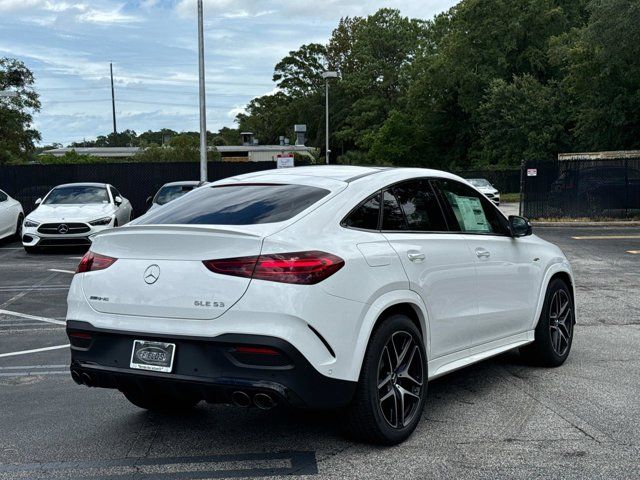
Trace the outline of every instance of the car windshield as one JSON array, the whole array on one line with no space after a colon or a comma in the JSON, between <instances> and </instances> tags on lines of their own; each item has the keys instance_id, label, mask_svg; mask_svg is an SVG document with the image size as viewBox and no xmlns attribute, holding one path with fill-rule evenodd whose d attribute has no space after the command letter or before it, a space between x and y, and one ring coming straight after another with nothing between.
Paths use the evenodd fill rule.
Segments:
<instances>
[{"instance_id":1,"label":"car windshield","mask_svg":"<svg viewBox=\"0 0 640 480\"><path fill-rule=\"evenodd\" d=\"M55 188L45 199L44 204L54 205L59 204L104 204L109 203L109 197L105 187L95 186L70 186Z\"/></svg>"},{"instance_id":2,"label":"car windshield","mask_svg":"<svg viewBox=\"0 0 640 480\"><path fill-rule=\"evenodd\" d=\"M163 205L171 201L176 199L195 188L195 185L175 185L171 186L165 186L160 189L157 193L153 201L155 203L159 205Z\"/></svg>"},{"instance_id":3,"label":"car windshield","mask_svg":"<svg viewBox=\"0 0 640 480\"><path fill-rule=\"evenodd\" d=\"M492 187L491 183L485 179L468 179L469 183L476 187Z\"/></svg>"},{"instance_id":4,"label":"car windshield","mask_svg":"<svg viewBox=\"0 0 640 480\"><path fill-rule=\"evenodd\" d=\"M315 203L328 194L328 190L310 186L283 184L240 184L219 186L199 189L172 202L170 206L148 213L134 223L141 224L193 224L216 225L243 225L273 223L288 220Z\"/></svg>"}]
</instances>

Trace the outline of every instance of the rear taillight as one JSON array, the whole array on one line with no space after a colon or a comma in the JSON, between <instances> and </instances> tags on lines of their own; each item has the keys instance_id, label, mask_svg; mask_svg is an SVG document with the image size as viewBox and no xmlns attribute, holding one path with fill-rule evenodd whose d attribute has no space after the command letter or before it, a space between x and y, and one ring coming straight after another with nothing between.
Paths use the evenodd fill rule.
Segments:
<instances>
[{"instance_id":1,"label":"rear taillight","mask_svg":"<svg viewBox=\"0 0 640 480\"><path fill-rule=\"evenodd\" d=\"M204 265L211 271L215 273L284 283L301 284L309 285L321 282L336 272L344 266L344 260L334 255L319 251L310 251L306 252L298 252L213 260L203 261Z\"/></svg>"},{"instance_id":2,"label":"rear taillight","mask_svg":"<svg viewBox=\"0 0 640 480\"><path fill-rule=\"evenodd\" d=\"M103 270L115 263L117 259L103 255L97 254L89 250L83 257L80 262L76 270L76 273L83 273L91 271Z\"/></svg>"}]
</instances>

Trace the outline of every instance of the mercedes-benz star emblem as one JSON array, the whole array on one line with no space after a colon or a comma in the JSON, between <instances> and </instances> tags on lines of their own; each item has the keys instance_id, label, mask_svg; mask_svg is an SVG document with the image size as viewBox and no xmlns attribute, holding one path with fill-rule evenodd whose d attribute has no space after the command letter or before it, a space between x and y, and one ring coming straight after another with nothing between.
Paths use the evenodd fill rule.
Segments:
<instances>
[{"instance_id":1,"label":"mercedes-benz star emblem","mask_svg":"<svg viewBox=\"0 0 640 480\"><path fill-rule=\"evenodd\" d=\"M68 225L66 224L60 224L57 229L58 233L60 234L64 234L68 233L69 229Z\"/></svg>"},{"instance_id":2,"label":"mercedes-benz star emblem","mask_svg":"<svg viewBox=\"0 0 640 480\"><path fill-rule=\"evenodd\" d=\"M145 271L143 277L145 282L150 285L156 283L159 278L160 274L160 269L158 265L154 264L148 267Z\"/></svg>"}]
</instances>

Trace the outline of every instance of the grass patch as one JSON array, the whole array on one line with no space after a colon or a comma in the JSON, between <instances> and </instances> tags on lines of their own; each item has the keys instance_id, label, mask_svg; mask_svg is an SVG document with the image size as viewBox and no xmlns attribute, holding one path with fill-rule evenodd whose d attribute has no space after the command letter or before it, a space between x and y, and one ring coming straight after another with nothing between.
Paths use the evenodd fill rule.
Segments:
<instances>
[{"instance_id":1,"label":"grass patch","mask_svg":"<svg viewBox=\"0 0 640 480\"><path fill-rule=\"evenodd\" d=\"M516 203L520 201L520 193L501 193L500 197L500 201L503 202L512 203Z\"/></svg>"}]
</instances>

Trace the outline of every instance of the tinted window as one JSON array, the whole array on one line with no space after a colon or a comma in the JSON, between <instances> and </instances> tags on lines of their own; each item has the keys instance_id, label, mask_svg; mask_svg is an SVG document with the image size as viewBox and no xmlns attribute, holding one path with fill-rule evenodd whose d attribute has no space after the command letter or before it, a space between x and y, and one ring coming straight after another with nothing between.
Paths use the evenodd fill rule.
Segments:
<instances>
[{"instance_id":1,"label":"tinted window","mask_svg":"<svg viewBox=\"0 0 640 480\"><path fill-rule=\"evenodd\" d=\"M436 182L439 188L448 204L457 223L452 229L464 232L475 233L486 233L507 234L508 228L506 221L483 195L468 186L458 182L450 180L437 180Z\"/></svg>"},{"instance_id":2,"label":"tinted window","mask_svg":"<svg viewBox=\"0 0 640 480\"><path fill-rule=\"evenodd\" d=\"M246 184L204 188L177 199L168 206L149 213L134 223L141 224L195 224L218 225L244 225L270 223L288 220L315 203L328 194L328 190L309 186L295 185L260 184Z\"/></svg>"},{"instance_id":3,"label":"tinted window","mask_svg":"<svg viewBox=\"0 0 640 480\"><path fill-rule=\"evenodd\" d=\"M89 186L71 186L56 188L48 195L43 204L92 204L109 203L109 197L105 187Z\"/></svg>"},{"instance_id":4,"label":"tinted window","mask_svg":"<svg viewBox=\"0 0 640 480\"><path fill-rule=\"evenodd\" d=\"M121 195L115 187L111 186L110 186L112 197L113 195L114 202L116 196L120 196L121 198Z\"/></svg>"},{"instance_id":5,"label":"tinted window","mask_svg":"<svg viewBox=\"0 0 640 480\"><path fill-rule=\"evenodd\" d=\"M4 202L8 200L8 197L4 192L0 191L0 202Z\"/></svg>"},{"instance_id":6,"label":"tinted window","mask_svg":"<svg viewBox=\"0 0 640 480\"><path fill-rule=\"evenodd\" d=\"M428 181L426 180L413 180L394 186L393 191L400 204L406 218L408 230L415 231L447 231L447 226L436 197Z\"/></svg>"},{"instance_id":7,"label":"tinted window","mask_svg":"<svg viewBox=\"0 0 640 480\"><path fill-rule=\"evenodd\" d=\"M383 211L382 230L389 231L406 230L407 226L405 220L404 215L397 199L389 190L388 190L383 193Z\"/></svg>"},{"instance_id":8,"label":"tinted window","mask_svg":"<svg viewBox=\"0 0 640 480\"><path fill-rule=\"evenodd\" d=\"M195 186L191 185L176 185L172 186L166 186L161 188L157 193L153 201L155 204L163 205L171 201L176 199L195 188Z\"/></svg>"},{"instance_id":9,"label":"tinted window","mask_svg":"<svg viewBox=\"0 0 640 480\"><path fill-rule=\"evenodd\" d=\"M348 227L372 230L378 230L379 213L380 205L380 194L377 194L367 201L351 213L343 223Z\"/></svg>"}]
</instances>

